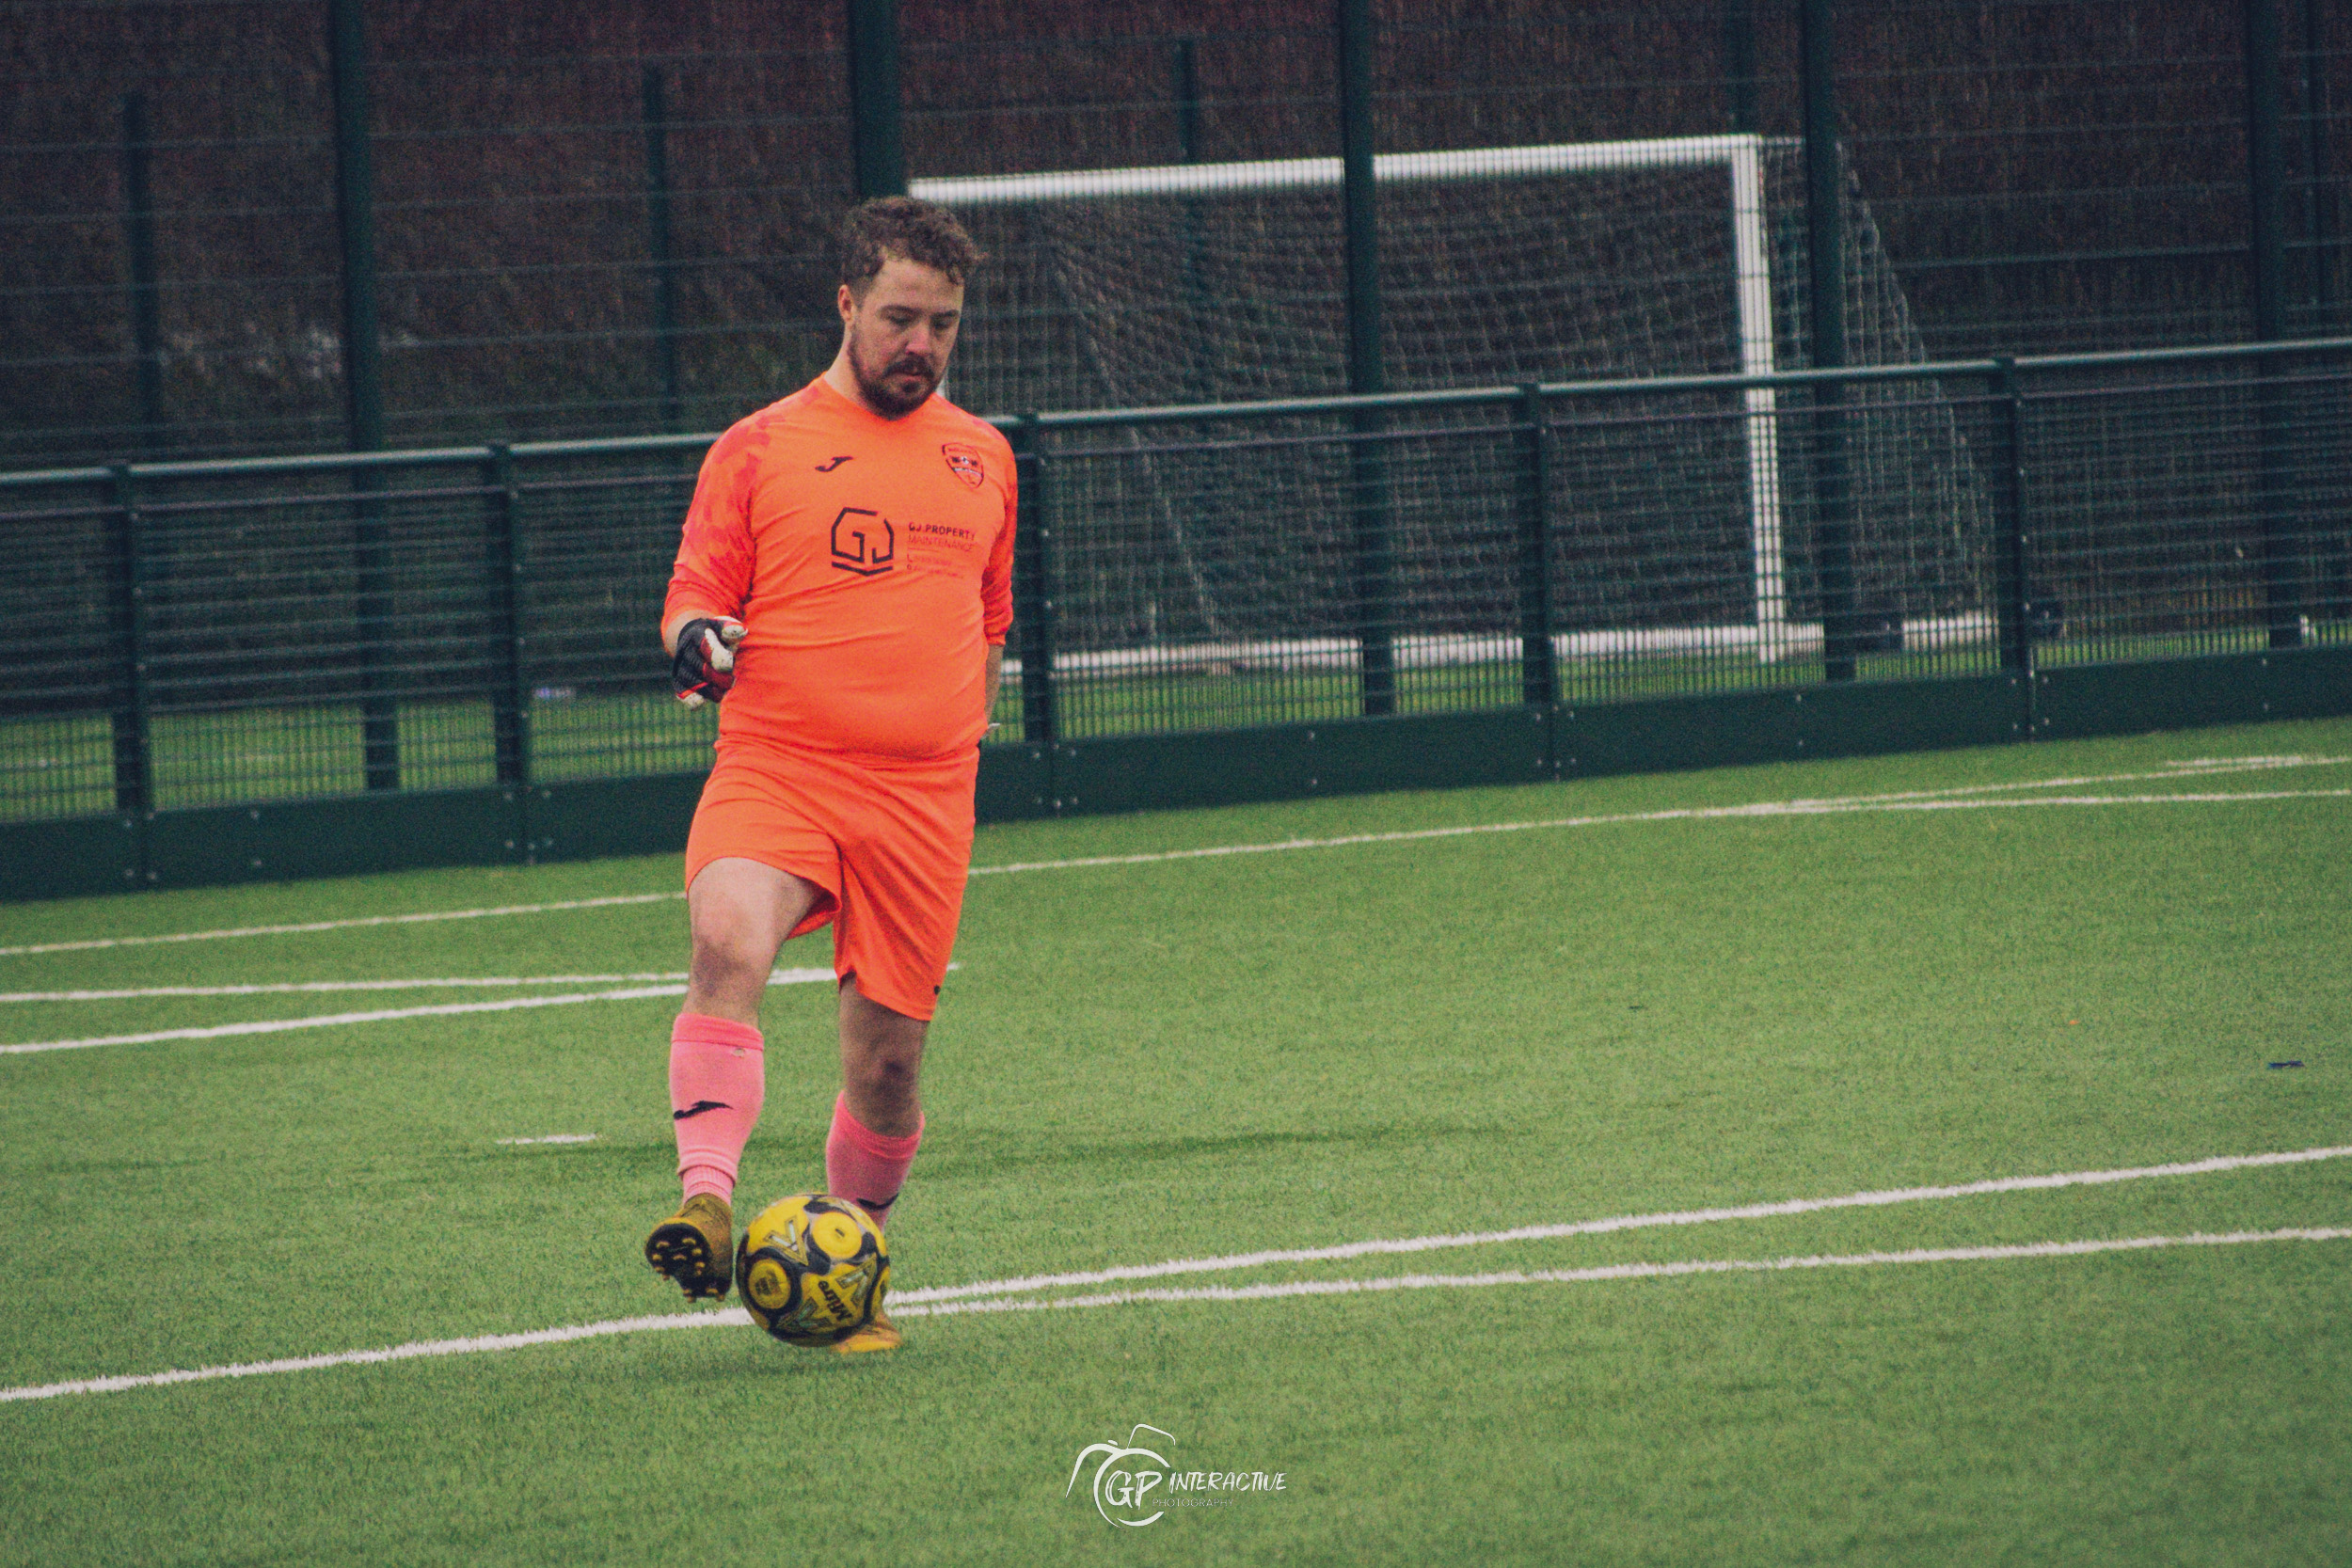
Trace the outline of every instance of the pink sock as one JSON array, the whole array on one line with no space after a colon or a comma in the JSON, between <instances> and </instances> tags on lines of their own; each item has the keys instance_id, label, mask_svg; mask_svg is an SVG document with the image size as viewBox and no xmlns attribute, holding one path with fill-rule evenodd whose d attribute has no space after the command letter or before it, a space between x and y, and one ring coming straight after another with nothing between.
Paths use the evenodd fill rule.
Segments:
<instances>
[{"instance_id":1,"label":"pink sock","mask_svg":"<svg viewBox=\"0 0 2352 1568\"><path fill-rule=\"evenodd\" d=\"M731 1200L742 1150L759 1116L764 1097L764 1040L757 1028L707 1015L685 1013L675 1020L668 1074L684 1196L709 1193Z\"/></svg>"},{"instance_id":2,"label":"pink sock","mask_svg":"<svg viewBox=\"0 0 2352 1568\"><path fill-rule=\"evenodd\" d=\"M827 1186L830 1193L857 1201L879 1225L885 1223L892 1204L896 1201L921 1140L923 1128L920 1115L915 1132L900 1137L882 1136L864 1126L850 1113L845 1094L837 1098L826 1147Z\"/></svg>"}]
</instances>

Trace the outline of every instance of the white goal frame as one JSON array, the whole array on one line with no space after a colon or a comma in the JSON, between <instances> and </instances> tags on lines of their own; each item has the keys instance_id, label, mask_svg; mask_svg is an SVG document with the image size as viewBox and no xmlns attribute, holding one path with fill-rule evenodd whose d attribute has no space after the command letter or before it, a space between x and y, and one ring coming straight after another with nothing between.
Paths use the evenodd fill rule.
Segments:
<instances>
[{"instance_id":1,"label":"white goal frame","mask_svg":"<svg viewBox=\"0 0 2352 1568\"><path fill-rule=\"evenodd\" d=\"M1375 183L1510 179L1656 168L1720 166L1727 173L1733 263L1731 273L1742 376L1774 373L1771 259L1764 198L1763 156L1769 139L1752 133L1653 139L1375 155ZM1820 627L1792 628L1788 619L1779 436L1774 388L1751 386L1743 391L1755 620L1752 626L1562 636L1563 655L1594 657L1597 641L1622 641L1621 653L1752 646L1766 663L1820 640ZM953 207L1020 205L1108 198L1159 198L1339 187L1344 179L1342 158L1316 158L930 179L910 182L909 194Z\"/></svg>"}]
</instances>

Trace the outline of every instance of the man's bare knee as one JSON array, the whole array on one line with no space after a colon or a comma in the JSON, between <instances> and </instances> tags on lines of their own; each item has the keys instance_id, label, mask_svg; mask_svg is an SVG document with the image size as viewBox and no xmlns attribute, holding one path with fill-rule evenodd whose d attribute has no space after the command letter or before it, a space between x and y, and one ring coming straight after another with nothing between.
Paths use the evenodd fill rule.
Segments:
<instances>
[{"instance_id":1,"label":"man's bare knee","mask_svg":"<svg viewBox=\"0 0 2352 1568\"><path fill-rule=\"evenodd\" d=\"M919 1051L891 1053L853 1053L852 1059L845 1063L845 1079L860 1098L869 1098L892 1104L913 1103L917 1091L920 1067Z\"/></svg>"},{"instance_id":2,"label":"man's bare knee","mask_svg":"<svg viewBox=\"0 0 2352 1568\"><path fill-rule=\"evenodd\" d=\"M803 879L761 863L725 858L707 865L688 892L692 947L687 1009L753 1022L778 950L821 893Z\"/></svg>"},{"instance_id":3,"label":"man's bare knee","mask_svg":"<svg viewBox=\"0 0 2352 1568\"><path fill-rule=\"evenodd\" d=\"M748 981L764 983L781 940L765 931L721 925L714 928L698 928L694 931L690 974L695 982L734 985Z\"/></svg>"},{"instance_id":4,"label":"man's bare knee","mask_svg":"<svg viewBox=\"0 0 2352 1568\"><path fill-rule=\"evenodd\" d=\"M844 1088L852 1113L862 1124L885 1136L904 1136L920 1125L919 1077L928 1023L863 997L852 975L842 986L840 1016Z\"/></svg>"}]
</instances>

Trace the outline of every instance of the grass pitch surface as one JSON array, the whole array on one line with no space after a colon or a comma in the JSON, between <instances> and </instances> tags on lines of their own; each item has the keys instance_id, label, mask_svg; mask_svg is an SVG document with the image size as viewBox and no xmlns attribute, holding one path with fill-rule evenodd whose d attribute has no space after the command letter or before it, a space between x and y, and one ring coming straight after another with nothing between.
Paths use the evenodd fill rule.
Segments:
<instances>
[{"instance_id":1,"label":"grass pitch surface","mask_svg":"<svg viewBox=\"0 0 2352 1568\"><path fill-rule=\"evenodd\" d=\"M0 1560L36 1562L2334 1562L2352 1553L2352 1240L2276 1240L2090 1254L1894 1261L1891 1254L2352 1227L2352 1158L1097 1281L929 1306L1354 1282L1380 1290L912 1315L904 1352L853 1360L785 1349L728 1317L698 1328L637 1248L675 1198L664 1085L666 996L0 1054L0 1243L16 1272L0 1338ZM1019 1277L2351 1144L2352 761L2352 723L2331 722L1486 791L1387 797L984 830L980 867L1564 819L1613 821L979 875L925 1075L930 1131L892 1234L898 1298ZM446 921L0 955L4 992L668 974L685 966L683 906L651 901ZM0 910L0 947L670 893L676 866L662 858L144 896ZM0 1003L0 1043L24 1044L628 988L620 979L547 986ZM745 1206L818 1183L833 1077L829 986L771 991L768 1111L745 1161ZM1149 1526L1110 1524L1094 1504L1092 1443L1125 1443L1136 1425L1170 1470L1281 1475L1281 1491L1182 1494ZM105 1391L85 1382L516 1334L618 1324L598 1337ZM1829 1256L1835 1267L1470 1285L1461 1276ZM2262 756L2296 765L2184 770L2182 761ZM821 937L779 962L823 965Z\"/></svg>"}]
</instances>

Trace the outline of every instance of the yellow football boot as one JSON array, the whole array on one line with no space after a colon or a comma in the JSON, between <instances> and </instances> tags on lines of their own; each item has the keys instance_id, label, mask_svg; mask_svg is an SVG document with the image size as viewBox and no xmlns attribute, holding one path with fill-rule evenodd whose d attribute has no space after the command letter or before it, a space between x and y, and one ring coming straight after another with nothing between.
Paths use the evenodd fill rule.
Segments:
<instances>
[{"instance_id":1,"label":"yellow football boot","mask_svg":"<svg viewBox=\"0 0 2352 1568\"><path fill-rule=\"evenodd\" d=\"M849 1354L891 1351L900 1348L903 1343L903 1336L889 1321L886 1314L878 1311L870 1323L833 1347L836 1354Z\"/></svg>"},{"instance_id":2,"label":"yellow football boot","mask_svg":"<svg viewBox=\"0 0 2352 1568\"><path fill-rule=\"evenodd\" d=\"M655 1227L644 1245L647 1262L659 1273L678 1283L689 1301L724 1299L733 1284L734 1244L731 1206L728 1200L710 1194L698 1194L685 1199L679 1212Z\"/></svg>"}]
</instances>

